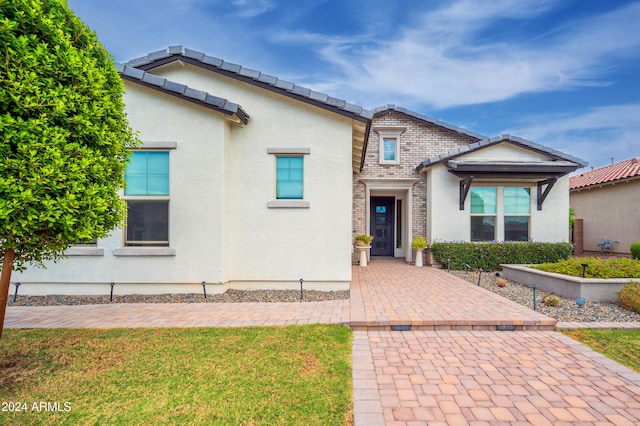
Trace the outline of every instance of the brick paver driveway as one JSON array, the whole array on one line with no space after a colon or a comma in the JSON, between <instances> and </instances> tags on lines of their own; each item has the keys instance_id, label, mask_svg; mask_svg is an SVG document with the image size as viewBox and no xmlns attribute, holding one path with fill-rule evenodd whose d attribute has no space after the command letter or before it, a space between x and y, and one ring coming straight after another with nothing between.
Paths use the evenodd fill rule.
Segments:
<instances>
[{"instance_id":1,"label":"brick paver driveway","mask_svg":"<svg viewBox=\"0 0 640 426\"><path fill-rule=\"evenodd\" d=\"M51 327L128 327L277 325L319 323L345 323L354 329L353 362L354 421L357 426L393 425L480 424L591 424L640 425L640 375L598 354L553 330L556 321L436 269L414 267L393 259L374 259L367 268L354 267L350 301L291 303L201 304L135 304L47 307L8 307L5 326L16 328ZM393 331L398 327L407 331Z\"/></svg>"}]
</instances>

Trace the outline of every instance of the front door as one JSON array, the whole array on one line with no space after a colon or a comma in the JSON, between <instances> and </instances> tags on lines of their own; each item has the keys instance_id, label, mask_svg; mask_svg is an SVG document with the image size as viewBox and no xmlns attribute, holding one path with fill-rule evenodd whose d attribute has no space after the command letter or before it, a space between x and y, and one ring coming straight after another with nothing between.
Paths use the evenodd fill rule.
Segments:
<instances>
[{"instance_id":1,"label":"front door","mask_svg":"<svg viewBox=\"0 0 640 426\"><path fill-rule=\"evenodd\" d=\"M371 233L374 237L370 253L373 256L394 256L394 224L393 220L394 216L394 197L372 197L370 204L371 211L370 212L370 229Z\"/></svg>"}]
</instances>

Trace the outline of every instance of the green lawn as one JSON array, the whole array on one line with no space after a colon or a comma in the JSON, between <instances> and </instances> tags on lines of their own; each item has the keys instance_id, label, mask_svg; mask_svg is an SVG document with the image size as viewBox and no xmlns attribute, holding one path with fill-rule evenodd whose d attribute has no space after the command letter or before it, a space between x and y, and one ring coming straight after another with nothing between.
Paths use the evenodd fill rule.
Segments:
<instances>
[{"instance_id":1,"label":"green lawn","mask_svg":"<svg viewBox=\"0 0 640 426\"><path fill-rule=\"evenodd\" d=\"M640 373L640 330L589 330L578 330L566 331L563 333L581 342L596 351Z\"/></svg>"},{"instance_id":2,"label":"green lawn","mask_svg":"<svg viewBox=\"0 0 640 426\"><path fill-rule=\"evenodd\" d=\"M151 424L338 425L351 424L351 331L346 326L311 325L310 326L231 328L196 328L88 330L69 329L5 330L0 345L0 401L5 409L26 409L20 412L0 412L0 424Z\"/></svg>"}]
</instances>

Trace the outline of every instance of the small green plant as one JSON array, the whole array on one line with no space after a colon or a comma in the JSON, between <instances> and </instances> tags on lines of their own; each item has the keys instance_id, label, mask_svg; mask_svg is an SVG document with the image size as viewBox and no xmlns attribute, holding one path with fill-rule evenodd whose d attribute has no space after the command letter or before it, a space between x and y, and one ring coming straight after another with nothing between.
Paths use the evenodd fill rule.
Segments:
<instances>
[{"instance_id":1,"label":"small green plant","mask_svg":"<svg viewBox=\"0 0 640 426\"><path fill-rule=\"evenodd\" d=\"M636 242L632 244L631 243L630 250L633 259L640 260L640 242Z\"/></svg>"},{"instance_id":2,"label":"small green plant","mask_svg":"<svg viewBox=\"0 0 640 426\"><path fill-rule=\"evenodd\" d=\"M412 249L415 250L423 250L427 247L427 243L425 237L418 235L417 235L413 238L412 243Z\"/></svg>"},{"instance_id":3,"label":"small green plant","mask_svg":"<svg viewBox=\"0 0 640 426\"><path fill-rule=\"evenodd\" d=\"M357 242L360 241L364 243L364 245L370 245L374 238L373 236L365 234L360 234L355 237L355 241Z\"/></svg>"},{"instance_id":4,"label":"small green plant","mask_svg":"<svg viewBox=\"0 0 640 426\"><path fill-rule=\"evenodd\" d=\"M569 211L569 227L571 230L574 226L575 222L575 210L572 208L570 208Z\"/></svg>"},{"instance_id":5,"label":"small green plant","mask_svg":"<svg viewBox=\"0 0 640 426\"><path fill-rule=\"evenodd\" d=\"M631 282L626 285L617 293L620 306L626 309L640 314L640 282Z\"/></svg>"},{"instance_id":6,"label":"small green plant","mask_svg":"<svg viewBox=\"0 0 640 426\"><path fill-rule=\"evenodd\" d=\"M562 304L562 300L557 296L553 294L548 294L544 296L543 297L541 302L550 307L554 307L559 306Z\"/></svg>"}]
</instances>

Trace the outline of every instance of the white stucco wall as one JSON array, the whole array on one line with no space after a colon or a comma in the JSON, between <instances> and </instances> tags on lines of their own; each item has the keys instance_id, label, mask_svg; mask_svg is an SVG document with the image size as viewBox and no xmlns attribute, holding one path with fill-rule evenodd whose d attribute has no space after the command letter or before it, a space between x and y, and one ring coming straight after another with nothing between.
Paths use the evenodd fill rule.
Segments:
<instances>
[{"instance_id":1,"label":"white stucco wall","mask_svg":"<svg viewBox=\"0 0 640 426\"><path fill-rule=\"evenodd\" d=\"M466 197L464 210L459 209L459 178L448 172L446 164L438 164L429 169L429 175L427 228L430 241L470 241L470 196ZM471 186L518 186L531 188L531 201L530 238L534 241L557 242L569 241L568 220L569 201L568 176L558 179L545 201L541 211L537 211L537 186L535 180L494 180L475 179ZM517 161L534 161L546 158L537 153L507 143L503 143L496 146L483 149L467 155L456 158L457 161L468 160ZM502 223L496 222L498 236L502 235Z\"/></svg>"},{"instance_id":2,"label":"white stucco wall","mask_svg":"<svg viewBox=\"0 0 640 426\"><path fill-rule=\"evenodd\" d=\"M222 203L223 191L222 186L211 183L223 181L224 134L228 125L221 114L199 107L133 84L128 84L125 99L129 121L144 142L175 142L177 148L169 150L170 168L170 222L169 226L170 256L115 256L113 251L144 252L146 248L123 248L123 229L114 230L109 237L98 241L98 246L104 254L100 256L71 256L56 264L47 264L47 269L31 268L22 273L14 273L11 281L23 283L20 294L37 294L38 290L30 288L30 283L116 283L116 292L122 293L125 283L146 284L135 288L137 293L158 293L159 283L194 284L189 291L201 291L201 281L214 283L223 281L223 237L224 223ZM56 293L92 294L109 291L110 287L89 288L72 285L66 289L55 289ZM95 250L73 249L77 253ZM176 291L164 286L162 292ZM165 247L160 252L168 252Z\"/></svg>"},{"instance_id":3,"label":"white stucco wall","mask_svg":"<svg viewBox=\"0 0 640 426\"><path fill-rule=\"evenodd\" d=\"M104 294L110 291L109 282L116 282L116 294L139 293L202 292L201 281L221 286L208 287L208 292L216 292L228 287L275 288L299 288L299 278L305 279L307 289L347 289L351 278L351 154L352 124L350 119L265 90L199 70L191 70L184 79L179 73L172 75L172 79L240 104L252 117L246 126L233 125L221 114L128 82L125 101L130 122L144 142L176 142L177 148L170 151L170 252L171 256L114 256L114 252L142 252L145 248L123 248L123 231L117 229L109 238L98 240L102 256L72 256L43 270L31 268L23 273L15 273L11 280L22 282L20 294ZM310 204L308 208L268 208L266 203L275 200L275 155L267 153L268 148L286 148L310 150L304 159L304 200Z\"/></svg>"}]
</instances>

